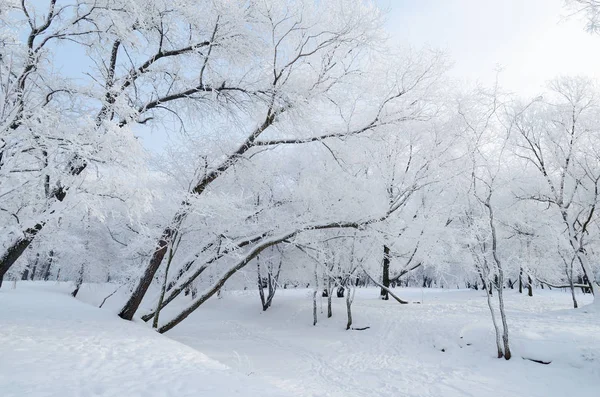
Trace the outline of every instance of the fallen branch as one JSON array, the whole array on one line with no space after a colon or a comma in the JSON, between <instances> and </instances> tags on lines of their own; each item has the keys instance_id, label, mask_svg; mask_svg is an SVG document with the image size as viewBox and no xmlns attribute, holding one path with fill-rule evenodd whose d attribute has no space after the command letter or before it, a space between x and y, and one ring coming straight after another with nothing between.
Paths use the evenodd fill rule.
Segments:
<instances>
[{"instance_id":1,"label":"fallen branch","mask_svg":"<svg viewBox=\"0 0 600 397\"><path fill-rule=\"evenodd\" d=\"M362 267L363 272L364 272L371 281L384 290L398 302L401 304L407 304L410 302L402 300L398 297L388 288L384 286L380 283L376 281L373 277L371 277L369 273Z\"/></svg>"},{"instance_id":2,"label":"fallen branch","mask_svg":"<svg viewBox=\"0 0 600 397\"><path fill-rule=\"evenodd\" d=\"M533 362L545 365L549 365L552 361L547 361L539 360L525 357L521 357L525 360L528 360Z\"/></svg>"},{"instance_id":3,"label":"fallen branch","mask_svg":"<svg viewBox=\"0 0 600 397\"><path fill-rule=\"evenodd\" d=\"M122 286L118 286L113 292L104 298L102 302L99 306L99 308L102 308L106 301L116 293L121 287Z\"/></svg>"},{"instance_id":4,"label":"fallen branch","mask_svg":"<svg viewBox=\"0 0 600 397\"><path fill-rule=\"evenodd\" d=\"M542 284L544 284L550 287L555 288L568 288L572 287L568 284L564 285L558 285L554 284L541 280L538 277L537 281L538 281ZM573 284L573 287L576 288L589 288L591 287L587 284Z\"/></svg>"},{"instance_id":5,"label":"fallen branch","mask_svg":"<svg viewBox=\"0 0 600 397\"><path fill-rule=\"evenodd\" d=\"M360 331L370 329L370 326L365 326L367 327L352 327L351 330L355 330Z\"/></svg>"}]
</instances>

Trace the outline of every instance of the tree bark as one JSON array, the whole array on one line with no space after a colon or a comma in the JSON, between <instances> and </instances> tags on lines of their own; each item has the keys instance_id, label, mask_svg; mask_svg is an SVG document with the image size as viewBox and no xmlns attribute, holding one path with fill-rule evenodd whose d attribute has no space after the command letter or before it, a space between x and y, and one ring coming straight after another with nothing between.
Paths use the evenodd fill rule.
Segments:
<instances>
[{"instance_id":1,"label":"tree bark","mask_svg":"<svg viewBox=\"0 0 600 397\"><path fill-rule=\"evenodd\" d=\"M518 283L519 281L519 293L521 293L523 292L523 288L522 277L523 271L522 266L520 269Z\"/></svg>"},{"instance_id":2,"label":"tree bark","mask_svg":"<svg viewBox=\"0 0 600 397\"><path fill-rule=\"evenodd\" d=\"M160 313L162 307L168 281L169 269L173 259L174 253L174 248L171 244L169 251L169 255L166 266L165 271L164 279L161 287L161 291L159 297L156 308L152 327L157 330L158 324Z\"/></svg>"},{"instance_id":3,"label":"tree bark","mask_svg":"<svg viewBox=\"0 0 600 397\"><path fill-rule=\"evenodd\" d=\"M384 244L383 251L383 255L382 278L382 284L384 288L380 288L380 298L383 300L389 300L389 296L388 293L390 285L389 267L390 265L390 250L388 246Z\"/></svg>"},{"instance_id":4,"label":"tree bark","mask_svg":"<svg viewBox=\"0 0 600 397\"><path fill-rule=\"evenodd\" d=\"M332 294L333 294L331 277L329 275L328 278L328 285L327 290L328 288L328 294L327 298L328 302L328 308L327 317L330 318L332 317Z\"/></svg>"},{"instance_id":5,"label":"tree bark","mask_svg":"<svg viewBox=\"0 0 600 397\"><path fill-rule=\"evenodd\" d=\"M317 301L318 281L317 264L315 264L314 272L315 280L315 284L313 294L313 326L316 326L317 322Z\"/></svg>"},{"instance_id":6,"label":"tree bark","mask_svg":"<svg viewBox=\"0 0 600 397\"><path fill-rule=\"evenodd\" d=\"M165 228L157 243L157 247L152 256L150 261L132 294L127 302L119 314L120 317L127 320L131 320L139 307L166 253L167 247L173 237L187 216L189 203L184 202L171 223L173 225ZM274 123L275 119L274 109L271 105L267 112L265 119L261 125L257 127L237 150L229 155L225 161L218 167L203 177L192 189L191 193L197 196L202 195L208 186L218 178L222 174L239 161L243 154L252 148L257 138L270 126Z\"/></svg>"},{"instance_id":7,"label":"tree bark","mask_svg":"<svg viewBox=\"0 0 600 397\"><path fill-rule=\"evenodd\" d=\"M148 289L152 282L157 271L161 264L170 243L188 213L181 211L176 215L174 225L166 228L159 239L157 248L154 252L147 267L145 269L143 274L129 299L119 313L119 317L126 320L131 320L139 307Z\"/></svg>"},{"instance_id":8,"label":"tree bark","mask_svg":"<svg viewBox=\"0 0 600 397\"><path fill-rule=\"evenodd\" d=\"M48 281L48 280L50 276L50 270L53 260L54 255L54 251L52 250L50 250L47 262L44 268L44 272L43 277L42 277L44 281Z\"/></svg>"},{"instance_id":9,"label":"tree bark","mask_svg":"<svg viewBox=\"0 0 600 397\"><path fill-rule=\"evenodd\" d=\"M486 205L489 215L489 222L492 240L492 255L497 269L497 273L494 278L498 293L499 308L503 329L502 337L504 348L504 358L508 361L511 357L511 353L509 345L509 341L508 326L505 312L503 296L504 274L502 263L498 255L497 244L497 238L496 229L494 221L494 212L491 203L491 190L487 200Z\"/></svg>"},{"instance_id":10,"label":"tree bark","mask_svg":"<svg viewBox=\"0 0 600 397\"><path fill-rule=\"evenodd\" d=\"M41 231L45 224L43 223L37 223L34 227L26 229L23 236L15 241L12 245L8 247L4 253L0 258L0 288L2 284L2 280L4 276L12 266L21 256L31 243L36 235Z\"/></svg>"},{"instance_id":11,"label":"tree bark","mask_svg":"<svg viewBox=\"0 0 600 397\"><path fill-rule=\"evenodd\" d=\"M351 307L353 300L353 293L351 293L350 286L348 286L348 290L346 296L347 319L347 323L346 330L350 330L353 322L352 316ZM354 292L354 289L352 289L352 292Z\"/></svg>"},{"instance_id":12,"label":"tree bark","mask_svg":"<svg viewBox=\"0 0 600 397\"><path fill-rule=\"evenodd\" d=\"M82 264L80 268L76 282L75 288L71 295L74 297L76 297L78 293L83 282L84 268L84 264Z\"/></svg>"},{"instance_id":13,"label":"tree bark","mask_svg":"<svg viewBox=\"0 0 600 397\"><path fill-rule=\"evenodd\" d=\"M378 286L383 289L399 303L402 304L408 304L409 302L401 299L397 296L389 289L385 287L380 283L378 282L366 272L365 268L362 269L366 276L377 286Z\"/></svg>"}]
</instances>

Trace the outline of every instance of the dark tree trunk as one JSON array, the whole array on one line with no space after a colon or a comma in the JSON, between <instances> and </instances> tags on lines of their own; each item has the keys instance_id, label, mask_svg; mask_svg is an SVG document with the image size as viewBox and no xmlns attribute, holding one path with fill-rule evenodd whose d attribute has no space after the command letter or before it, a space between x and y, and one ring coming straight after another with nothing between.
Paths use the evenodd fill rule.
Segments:
<instances>
[{"instance_id":1,"label":"dark tree trunk","mask_svg":"<svg viewBox=\"0 0 600 397\"><path fill-rule=\"evenodd\" d=\"M156 248L148 265L129 299L118 315L122 318L128 320L132 319L140 305L159 268L166 253L168 245L187 216L189 203L186 201L175 215L170 226L165 228L157 243ZM239 161L243 154L252 148L255 141L275 120L275 115L272 108L270 108L264 122L254 130L244 143L223 162L220 166L204 176L194 187L190 192L197 196L202 195L206 188L223 173Z\"/></svg>"},{"instance_id":2,"label":"dark tree trunk","mask_svg":"<svg viewBox=\"0 0 600 397\"><path fill-rule=\"evenodd\" d=\"M327 295L328 300L327 311L328 309L327 317L330 318L332 317L332 292L333 294L332 286L332 282L331 277L328 277L328 288L327 286L328 293L328 297Z\"/></svg>"},{"instance_id":3,"label":"dark tree trunk","mask_svg":"<svg viewBox=\"0 0 600 397\"><path fill-rule=\"evenodd\" d=\"M48 280L50 276L50 270L53 260L54 252L52 249L49 253L49 256L46 264L44 268L44 273L42 277L44 281L48 281Z\"/></svg>"},{"instance_id":4,"label":"dark tree trunk","mask_svg":"<svg viewBox=\"0 0 600 397\"><path fill-rule=\"evenodd\" d=\"M352 301L350 292L349 290L346 296L347 317L347 321L346 330L350 330L353 322L351 309Z\"/></svg>"},{"instance_id":5,"label":"dark tree trunk","mask_svg":"<svg viewBox=\"0 0 600 397\"><path fill-rule=\"evenodd\" d=\"M528 296L531 297L533 296L533 288L532 284L533 280L532 280L531 276L528 275Z\"/></svg>"},{"instance_id":6,"label":"dark tree trunk","mask_svg":"<svg viewBox=\"0 0 600 397\"><path fill-rule=\"evenodd\" d=\"M519 293L522 293L523 291L523 286L522 279L523 271L522 266L520 269L518 282L519 284Z\"/></svg>"},{"instance_id":7,"label":"dark tree trunk","mask_svg":"<svg viewBox=\"0 0 600 397\"><path fill-rule=\"evenodd\" d=\"M31 243L36 235L41 231L45 224L43 223L37 223L34 227L26 229L23 237L20 238L10 246L8 248L0 258L0 288L2 284L2 280L4 276L12 266L21 256Z\"/></svg>"},{"instance_id":8,"label":"dark tree trunk","mask_svg":"<svg viewBox=\"0 0 600 397\"><path fill-rule=\"evenodd\" d=\"M36 276L37 270L37 266L39 262L39 254L40 253L36 254L36 258L32 269L31 276L31 281L34 281Z\"/></svg>"},{"instance_id":9,"label":"dark tree trunk","mask_svg":"<svg viewBox=\"0 0 600 397\"><path fill-rule=\"evenodd\" d=\"M167 227L163 232L158 242L158 245L151 258L150 261L131 296L119 313L119 317L120 317L126 320L131 320L139 307L159 268L167 251L169 243L176 233L176 228ZM174 224L179 226L185 217L185 212L180 212L176 215Z\"/></svg>"},{"instance_id":10,"label":"dark tree trunk","mask_svg":"<svg viewBox=\"0 0 600 397\"><path fill-rule=\"evenodd\" d=\"M158 323L161 309L164 299L167 285L168 281L169 269L173 259L175 252L173 245L171 245L167 262L165 269L164 279L162 285L153 320L152 328L157 329L158 327ZM186 294L187 296L187 289Z\"/></svg>"},{"instance_id":11,"label":"dark tree trunk","mask_svg":"<svg viewBox=\"0 0 600 397\"><path fill-rule=\"evenodd\" d=\"M390 250L388 246L384 244L383 251L383 261L382 284L383 286L389 289L390 283L389 271L390 261ZM389 300L389 296L387 290L381 287L380 292L380 298L384 300Z\"/></svg>"},{"instance_id":12,"label":"dark tree trunk","mask_svg":"<svg viewBox=\"0 0 600 397\"><path fill-rule=\"evenodd\" d=\"M28 280L29 276L29 269L30 265L28 264L24 270L22 274L21 280L24 281Z\"/></svg>"},{"instance_id":13,"label":"dark tree trunk","mask_svg":"<svg viewBox=\"0 0 600 397\"><path fill-rule=\"evenodd\" d=\"M76 283L75 289L72 293L72 297L76 297L78 293L83 282L84 269L84 265L82 264L80 268L80 269Z\"/></svg>"}]
</instances>

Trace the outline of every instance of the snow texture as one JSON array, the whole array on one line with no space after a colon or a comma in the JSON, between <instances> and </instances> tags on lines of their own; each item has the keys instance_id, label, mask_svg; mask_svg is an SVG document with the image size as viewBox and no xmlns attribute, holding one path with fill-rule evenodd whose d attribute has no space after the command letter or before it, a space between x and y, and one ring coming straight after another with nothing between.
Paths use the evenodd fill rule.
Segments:
<instances>
[{"instance_id":1,"label":"snow texture","mask_svg":"<svg viewBox=\"0 0 600 397\"><path fill-rule=\"evenodd\" d=\"M240 374L194 349L163 336L141 325L121 320L111 312L95 308L70 296L68 285L57 286L53 283L20 283L15 291L5 287L0 292L0 397L60 397L113 396L117 397L188 396L283 396L274 387Z\"/></svg>"},{"instance_id":2,"label":"snow texture","mask_svg":"<svg viewBox=\"0 0 600 397\"><path fill-rule=\"evenodd\" d=\"M600 388L600 323L598 314L585 308L570 310L570 294L562 291L536 290L533 298L506 289L506 296L513 354L511 361L495 358L494 336L484 295L481 291L426 289L396 289L403 298L423 303L405 305L378 300L376 289L358 289L353 307L355 327L370 326L366 331L345 331L345 302L334 297L334 318L326 319L326 299L319 303L319 324L312 326L311 290L278 290L272 309L262 313L256 291L224 291L222 299L212 299L166 336L151 331L145 324L122 321L113 314L123 297L116 293L101 310L70 297L66 285L20 282L15 290L0 290L0 396L276 396L329 397L400 396L456 397L460 396L495 397L523 396L534 397L598 397ZM115 288L108 285L84 285L80 298L96 306ZM590 302L589 296L578 295L581 304ZM528 360L552 361L547 366Z\"/></svg>"}]
</instances>

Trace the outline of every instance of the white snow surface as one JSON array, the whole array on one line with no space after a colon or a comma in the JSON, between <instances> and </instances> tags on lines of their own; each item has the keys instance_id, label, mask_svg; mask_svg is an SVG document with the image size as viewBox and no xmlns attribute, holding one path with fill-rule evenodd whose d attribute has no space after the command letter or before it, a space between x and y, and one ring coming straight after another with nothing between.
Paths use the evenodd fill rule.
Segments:
<instances>
[{"instance_id":1,"label":"white snow surface","mask_svg":"<svg viewBox=\"0 0 600 397\"><path fill-rule=\"evenodd\" d=\"M529 397L600 396L600 313L585 308L573 310L570 295L562 291L535 290L531 298L511 290L505 290L513 357L510 361L496 358L491 321L484 294L480 291L402 288L395 291L402 297L418 304L400 305L393 301L378 301L376 289L358 289L353 307L354 327L371 326L366 331L345 331L345 301L333 297L334 317L326 319L326 298L319 302L319 323L313 328L310 290L278 290L271 309L262 313L257 291L230 291L208 301L183 323L165 335L157 334L141 321L133 323L120 320L114 313L122 303L124 293L110 298L103 309L96 309L104 297L115 289L110 285L84 285L78 300L69 297L69 285L26 281L13 290L6 284L0 291L0 396L289 396L328 397L407 396L456 397L460 396L495 397L525 396ZM591 302L589 296L577 295L581 305ZM177 308L163 312L161 317L165 322ZM546 366L523 358L552 362Z\"/></svg>"},{"instance_id":2,"label":"white snow surface","mask_svg":"<svg viewBox=\"0 0 600 397\"><path fill-rule=\"evenodd\" d=\"M163 336L140 324L124 321L109 311L99 309L69 296L71 286L40 282L19 283L16 290L10 290L10 283L5 283L0 292L0 397L26 397L114 396L125 397L178 396L214 396L285 396L272 386L238 373L192 348Z\"/></svg>"}]
</instances>

